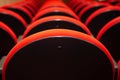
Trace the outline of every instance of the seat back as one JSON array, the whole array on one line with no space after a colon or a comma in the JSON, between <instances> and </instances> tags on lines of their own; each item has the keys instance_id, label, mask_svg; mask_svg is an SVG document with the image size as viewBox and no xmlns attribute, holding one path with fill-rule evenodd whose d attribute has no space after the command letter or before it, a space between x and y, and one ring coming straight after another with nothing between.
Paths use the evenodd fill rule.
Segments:
<instances>
[{"instance_id":1,"label":"seat back","mask_svg":"<svg viewBox=\"0 0 120 80\"><path fill-rule=\"evenodd\" d=\"M25 31L23 35L23 37L26 37L37 32L39 32L44 30L53 29L57 29L55 28L60 29L58 28L66 29L70 29L78 31L83 32L87 34L92 35L88 28L82 23L80 21L73 18L68 17L64 16L52 16L48 17L42 18L36 21L29 25L27 29Z\"/></svg>"},{"instance_id":2,"label":"seat back","mask_svg":"<svg viewBox=\"0 0 120 80\"><path fill-rule=\"evenodd\" d=\"M4 56L6 56L13 46L17 43L17 39L15 35L11 29L5 24L2 22L0 22L0 58Z\"/></svg>"},{"instance_id":3,"label":"seat back","mask_svg":"<svg viewBox=\"0 0 120 80\"><path fill-rule=\"evenodd\" d=\"M109 6L106 4L91 4L87 6L83 9L81 11L79 14L80 19L84 24L85 22L90 15L97 10L106 6Z\"/></svg>"},{"instance_id":4,"label":"seat back","mask_svg":"<svg viewBox=\"0 0 120 80\"><path fill-rule=\"evenodd\" d=\"M39 20L38 19L50 16L56 16L54 15L59 16L66 16L74 18L78 20L79 20L79 17L71 10L66 8L56 7L51 7L53 8L48 8L41 11L36 14L32 21L33 23L35 20Z\"/></svg>"},{"instance_id":5,"label":"seat back","mask_svg":"<svg viewBox=\"0 0 120 80\"><path fill-rule=\"evenodd\" d=\"M27 9L21 6L18 6L14 5L12 6L5 6L4 8L12 11L20 15L27 23L28 24L30 24L31 23L32 15Z\"/></svg>"},{"instance_id":6,"label":"seat back","mask_svg":"<svg viewBox=\"0 0 120 80\"><path fill-rule=\"evenodd\" d=\"M23 34L24 30L25 30L27 25L23 18L17 14L9 10L4 9L0 9L0 21L4 22L16 35L17 37L22 34Z\"/></svg>"},{"instance_id":7,"label":"seat back","mask_svg":"<svg viewBox=\"0 0 120 80\"><path fill-rule=\"evenodd\" d=\"M116 17L120 16L120 8L119 7L115 7L109 6L110 7L105 7L100 9L96 11L91 15L88 17L85 23L91 31L92 32L95 37L97 34L104 25L108 23L106 22L108 22Z\"/></svg>"},{"instance_id":8,"label":"seat back","mask_svg":"<svg viewBox=\"0 0 120 80\"><path fill-rule=\"evenodd\" d=\"M120 53L119 55L120 51L119 50L120 44L119 40L120 42L119 34L120 36L120 17L118 17L114 19L107 23L99 32L97 36L97 39L103 43L107 48L110 52L113 57L116 61L117 63L120 58Z\"/></svg>"},{"instance_id":9,"label":"seat back","mask_svg":"<svg viewBox=\"0 0 120 80\"><path fill-rule=\"evenodd\" d=\"M60 29L55 29L53 30L48 30L37 33L28 37L24 39L15 46L10 52L5 61L3 68L2 74L3 80L49 80L47 79L54 80L113 80L114 72L114 65L113 60L110 55L106 48L97 40L94 38L88 35L84 34L80 32L70 30Z\"/></svg>"}]
</instances>

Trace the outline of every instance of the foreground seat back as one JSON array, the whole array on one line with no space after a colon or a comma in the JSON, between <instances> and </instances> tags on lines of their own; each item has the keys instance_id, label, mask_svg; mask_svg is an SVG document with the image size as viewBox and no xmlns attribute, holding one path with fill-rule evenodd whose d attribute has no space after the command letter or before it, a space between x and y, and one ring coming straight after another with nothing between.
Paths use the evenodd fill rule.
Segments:
<instances>
[{"instance_id":1,"label":"foreground seat back","mask_svg":"<svg viewBox=\"0 0 120 80\"><path fill-rule=\"evenodd\" d=\"M92 37L80 32L70 30L60 29L55 29L53 30L48 30L41 32L35 34L28 37L24 39L20 42L11 50L6 59L3 67L2 74L3 80L46 80L50 79L55 80L113 80L114 72L114 64L109 52L107 50L99 41Z\"/></svg>"}]
</instances>

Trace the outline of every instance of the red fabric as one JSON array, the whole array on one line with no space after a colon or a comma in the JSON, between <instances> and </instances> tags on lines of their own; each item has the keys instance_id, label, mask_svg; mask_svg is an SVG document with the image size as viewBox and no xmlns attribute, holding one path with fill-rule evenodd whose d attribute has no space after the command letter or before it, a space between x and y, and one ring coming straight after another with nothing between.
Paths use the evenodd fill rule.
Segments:
<instances>
[{"instance_id":1,"label":"red fabric","mask_svg":"<svg viewBox=\"0 0 120 80\"><path fill-rule=\"evenodd\" d=\"M84 8L84 9L80 11L79 16L80 17L88 10L94 7L99 6L109 6L109 4L107 3L93 3L95 4L90 4Z\"/></svg>"},{"instance_id":2,"label":"red fabric","mask_svg":"<svg viewBox=\"0 0 120 80\"><path fill-rule=\"evenodd\" d=\"M71 10L66 8L56 7L53 7L49 8L42 10L36 14L37 15L33 18L32 22L33 22L38 18L41 16L50 12L62 12L70 15L79 20L79 17Z\"/></svg>"},{"instance_id":3,"label":"red fabric","mask_svg":"<svg viewBox=\"0 0 120 80\"><path fill-rule=\"evenodd\" d=\"M32 19L32 15L28 10L21 6L13 5L9 6L5 6L2 8L13 8L21 10L24 12Z\"/></svg>"}]
</instances>

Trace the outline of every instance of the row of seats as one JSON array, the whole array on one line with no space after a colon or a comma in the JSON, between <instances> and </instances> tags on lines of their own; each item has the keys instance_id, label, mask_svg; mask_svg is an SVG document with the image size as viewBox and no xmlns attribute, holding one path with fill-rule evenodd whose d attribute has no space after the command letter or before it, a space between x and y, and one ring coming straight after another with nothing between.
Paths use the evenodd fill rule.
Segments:
<instances>
[{"instance_id":1,"label":"row of seats","mask_svg":"<svg viewBox=\"0 0 120 80\"><path fill-rule=\"evenodd\" d=\"M119 1L107 2L108 1L102 2L88 1L72 0L71 0L68 5L72 8L75 13L79 16L81 22L83 22L92 33L96 39L97 39L105 45L105 46L110 52L114 60L117 62L120 60L119 48L120 43L120 39L118 35L120 34L119 28L120 24L120 10L119 3L120 3ZM120 78L118 79L119 80Z\"/></svg>"},{"instance_id":2,"label":"row of seats","mask_svg":"<svg viewBox=\"0 0 120 80\"><path fill-rule=\"evenodd\" d=\"M72 6L72 8L76 13L79 17L81 21L82 22L87 26L94 36L106 46L109 50L111 54L115 60L116 61L118 61L120 58L119 50L120 44L119 40L120 40L117 35L120 34L119 29L120 9L120 7L115 5L111 5L110 3L106 2L92 2L94 1L88 2L82 2L78 1L80 2L75 2L76 4ZM72 0L74 1L76 0ZM70 6L70 3L69 4Z\"/></svg>"},{"instance_id":3,"label":"row of seats","mask_svg":"<svg viewBox=\"0 0 120 80\"><path fill-rule=\"evenodd\" d=\"M116 78L115 63L114 58L117 62L120 58L119 57L117 61L116 58L112 54L108 47L102 42L101 38L103 35L107 30L109 26L118 24L114 22L119 22L119 18L117 14L119 15L119 13L114 12L115 18L115 19L112 18L110 22L104 24L107 26L106 30L102 30L99 35L95 36L94 31L92 31L90 27L86 24L88 22L81 21L84 19L80 18L85 14L88 18L92 15L98 10L106 8L108 12L110 6L110 11L115 9L119 11L119 7L113 6L107 3L102 3L87 1L82 2L81 0L70 0L68 4L69 8L62 0L46 0L42 6L40 8L40 4L39 1L35 0L31 1L25 0L27 1L20 2L13 4L2 6L0 11L1 11L0 17L1 16L5 16L6 17L1 17L0 27L0 35L2 38L5 37L4 40L0 40L1 44L1 51L0 49L1 58L3 55L7 55L3 65L2 74L2 80L33 80L37 79L46 80L50 79L55 80L82 80L80 79L87 80L116 80L114 79L120 80L120 62L118 62L119 68L118 66L117 76ZM22 40L18 42L17 41L17 40L20 35L22 35ZM103 17L100 16L101 19L97 20L96 18L95 22L99 21L98 23L102 23L101 20ZM94 23L93 23L95 31L96 29L97 23ZM95 8L98 4L100 8ZM90 23L91 21L94 17L89 20ZM112 37L116 37L113 35L112 33ZM91 7L87 8L86 7L90 6ZM83 11L84 8L86 8L85 10ZM92 10L88 11L92 8ZM8 45L9 43L10 47ZM87 15L89 14L90 16Z\"/></svg>"},{"instance_id":4,"label":"row of seats","mask_svg":"<svg viewBox=\"0 0 120 80\"><path fill-rule=\"evenodd\" d=\"M2 38L0 40L1 45L0 50L1 50L0 53L0 58L5 55L7 55L7 54L12 47L17 43L17 38L21 35L22 35L25 29L27 28L28 24L26 20L28 20L26 19L30 20L30 21L29 25L32 21L32 18L35 14L36 13L39 6L38 2L31 1L27 2L28 1L22 1L24 2L20 2L8 5L2 6L0 9L0 28L1 26L0 33L2 34L0 34ZM34 13L30 19L30 16L28 17L27 15L31 15L33 11L33 13ZM3 37L4 35L4 39Z\"/></svg>"},{"instance_id":5,"label":"row of seats","mask_svg":"<svg viewBox=\"0 0 120 80\"><path fill-rule=\"evenodd\" d=\"M0 59L3 56L7 55L10 50L17 42L17 38L21 35L22 35L25 30L30 23L32 22L32 18L35 14L36 13L39 6L38 2L34 1L25 1L21 2L18 2L13 4L5 5L1 7L0 8L0 34L1 38L0 41L1 45L0 50Z\"/></svg>"}]
</instances>

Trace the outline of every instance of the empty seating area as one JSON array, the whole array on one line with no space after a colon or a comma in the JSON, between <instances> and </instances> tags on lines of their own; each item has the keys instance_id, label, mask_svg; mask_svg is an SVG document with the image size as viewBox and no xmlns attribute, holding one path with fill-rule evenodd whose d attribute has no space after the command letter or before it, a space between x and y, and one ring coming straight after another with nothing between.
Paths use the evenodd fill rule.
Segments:
<instances>
[{"instance_id":1,"label":"empty seating area","mask_svg":"<svg viewBox=\"0 0 120 80\"><path fill-rule=\"evenodd\" d=\"M21 0L21 1L0 6L0 80L120 80L120 36L119 38L120 32L120 0Z\"/></svg>"}]
</instances>

